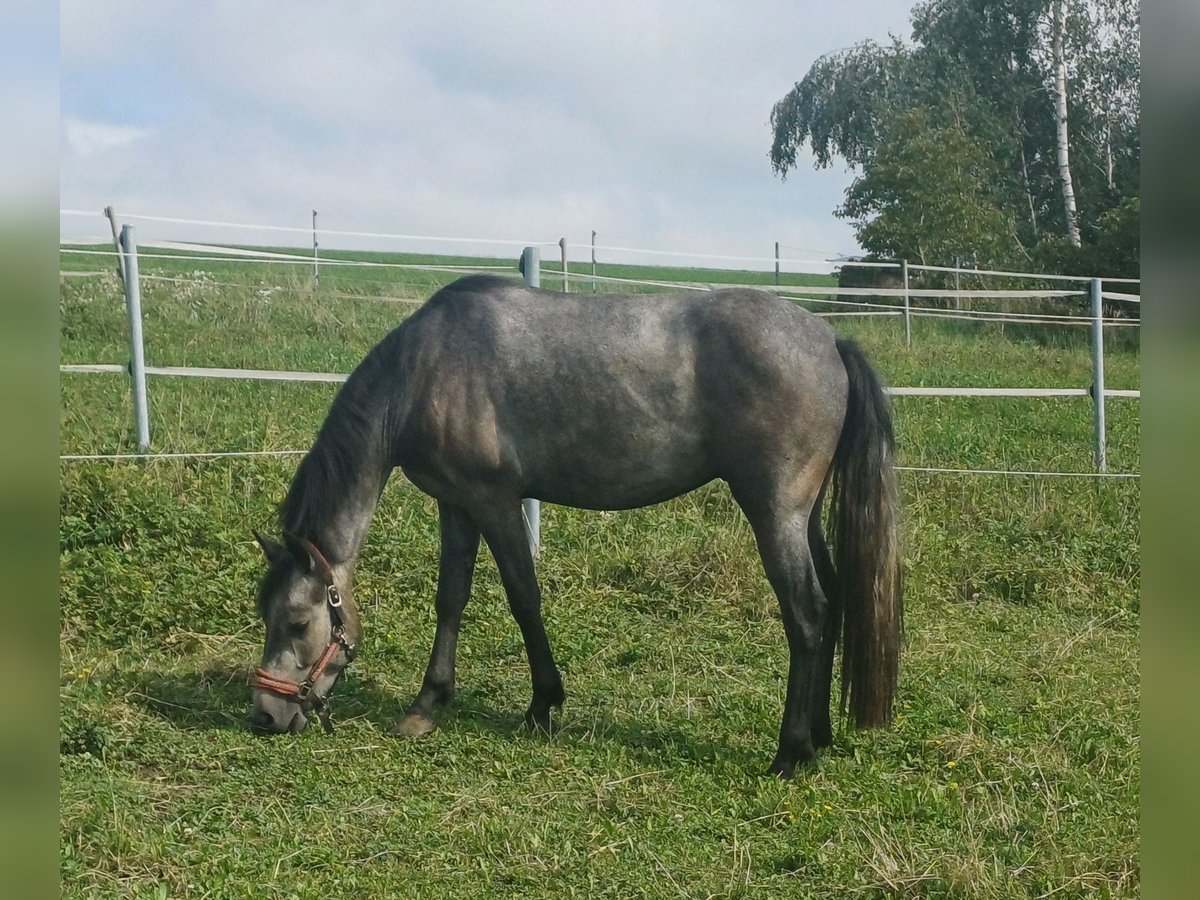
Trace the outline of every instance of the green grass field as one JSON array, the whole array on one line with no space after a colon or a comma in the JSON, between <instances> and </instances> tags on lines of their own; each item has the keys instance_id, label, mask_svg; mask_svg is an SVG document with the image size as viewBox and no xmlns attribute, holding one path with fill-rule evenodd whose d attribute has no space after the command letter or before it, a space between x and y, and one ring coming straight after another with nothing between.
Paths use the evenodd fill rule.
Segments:
<instances>
[{"instance_id":1,"label":"green grass field","mask_svg":"<svg viewBox=\"0 0 1200 900\"><path fill-rule=\"evenodd\" d=\"M789 784L761 777L775 749L787 662L783 631L747 525L721 484L646 510L607 514L545 506L540 572L547 625L569 693L554 737L529 735L518 724L529 699L525 655L489 554L482 552L459 648L459 693L435 735L413 743L388 738L386 729L418 688L433 634L438 525L433 502L397 476L387 488L359 566L356 591L367 624L362 656L341 683L335 702L338 732L256 740L244 728L250 672L262 648L253 602L261 562L250 532L269 528L297 458L61 463L60 809L63 894L68 897L631 897L1123 897L1139 895L1139 482L902 473L907 614L899 713L890 729L837 734L833 750ZM182 260L150 266L143 294L148 363L349 372L365 352L451 274L409 270L323 270L319 300L296 269L247 267ZM1085 399L904 398L895 401L901 465L1084 472L1091 468L1091 407ZM1091 366L1084 330L915 321L911 349L897 320L849 319L835 325L861 342L891 385L1088 386ZM149 386L155 451L306 449L336 386L157 378ZM121 375L61 376L61 450L68 454L132 451L128 379ZM62 363L125 362L126 316L116 279L64 277L60 305ZM1140 469L1138 401L1109 401L1109 469ZM1139 387L1138 348L1129 328L1111 341L1108 386ZM716 282L717 273L627 269L603 273ZM105 269L93 259L64 256L64 271Z\"/></svg>"}]
</instances>

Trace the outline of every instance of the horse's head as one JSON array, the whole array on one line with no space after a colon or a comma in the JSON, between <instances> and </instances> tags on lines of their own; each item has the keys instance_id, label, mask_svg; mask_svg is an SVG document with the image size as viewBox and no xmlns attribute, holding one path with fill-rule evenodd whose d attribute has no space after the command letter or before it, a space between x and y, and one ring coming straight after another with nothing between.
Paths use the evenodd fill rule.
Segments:
<instances>
[{"instance_id":1,"label":"horse's head","mask_svg":"<svg viewBox=\"0 0 1200 900\"><path fill-rule=\"evenodd\" d=\"M261 663L253 680L253 707L248 724L258 734L298 732L306 726L313 710L320 714L327 729L331 728L326 712L326 702L340 673L353 658L361 635L360 620L348 586L312 542L286 535L282 544L256 533L269 566L259 588L258 606L265 628L265 645Z\"/></svg>"}]
</instances>

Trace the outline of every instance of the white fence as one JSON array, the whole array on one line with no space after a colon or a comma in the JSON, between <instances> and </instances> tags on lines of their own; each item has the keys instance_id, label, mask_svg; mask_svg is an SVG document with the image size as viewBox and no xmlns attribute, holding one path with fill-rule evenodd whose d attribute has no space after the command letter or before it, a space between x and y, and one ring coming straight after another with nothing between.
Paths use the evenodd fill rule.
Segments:
<instances>
[{"instance_id":1,"label":"white fence","mask_svg":"<svg viewBox=\"0 0 1200 900\"><path fill-rule=\"evenodd\" d=\"M1094 400L1095 472L1025 472L901 466L908 471L939 473L1137 478L1137 473L1107 473L1104 411L1106 398L1141 398L1138 390L1109 390L1104 387L1103 335L1105 327L1137 327L1140 321L1103 315L1103 300L1139 304L1139 294L1103 290L1103 284L1137 284L1134 279L1096 279L1042 274L910 265L904 262L853 262L855 266L899 268L903 283L899 288L768 285L747 285L828 309L817 314L828 316L891 316L904 318L906 339L911 343L911 319L928 317L1020 324L1080 325L1090 327L1093 346L1093 386L1043 388L893 387L892 395L947 397L1090 397ZM188 281L180 278L139 274L140 260L180 260L178 253L139 252L131 225L120 226L110 207L107 212L119 251L62 246L63 254L119 261L130 317L130 366L107 363L61 365L62 373L128 372L132 376L139 449L138 454L63 454L62 461L133 459L221 458L303 454L301 450L209 452L161 454L151 452L145 381L147 376L226 378L304 382L341 382L348 376L342 373L326 373L194 367L145 366L140 324L140 282L144 280ZM321 231L320 235L412 242L532 249L525 257L536 259L540 248L557 248L561 261L560 270L526 271L526 280L536 284L538 275L556 279L563 289L595 289L599 285L707 290L716 284L602 276L596 270L597 251L725 262L774 264L777 282L780 275L832 271L835 262L780 258L778 243L773 258L644 249L595 244L570 244L564 239L543 242L486 238L457 238L358 231ZM409 264L319 257L315 212L312 255L166 240L150 243L154 250L187 251L187 262L227 262L312 267L314 279L319 279L319 269L344 267L411 270L441 273L475 271L516 271L516 264L480 266ZM914 287L908 273L920 271L1065 283L1062 289L1032 290L957 290ZM1052 313L1020 313L962 308L962 301L1032 299L1055 301L1080 298L1086 286L1091 314L1087 316ZM202 227L308 235L311 229L167 217L132 215L123 218L175 226ZM958 308L944 309L916 306L913 299L954 299ZM569 250L589 250L589 262L571 264ZM98 217L95 213L60 209L62 217ZM413 302L406 298L370 296L374 299ZM893 299L894 303L865 301L865 297ZM99 274L63 272L64 276Z\"/></svg>"}]
</instances>

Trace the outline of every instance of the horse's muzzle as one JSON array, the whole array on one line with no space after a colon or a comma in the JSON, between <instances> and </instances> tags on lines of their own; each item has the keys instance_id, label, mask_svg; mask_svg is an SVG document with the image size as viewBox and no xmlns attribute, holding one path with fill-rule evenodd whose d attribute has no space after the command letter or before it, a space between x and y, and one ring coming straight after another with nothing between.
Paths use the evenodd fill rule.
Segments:
<instances>
[{"instance_id":1,"label":"horse's muzzle","mask_svg":"<svg viewBox=\"0 0 1200 900\"><path fill-rule=\"evenodd\" d=\"M263 736L287 733L296 734L302 731L307 725L307 717L298 709L294 709L291 718L275 716L268 709L257 708L249 715L248 726L253 734Z\"/></svg>"}]
</instances>

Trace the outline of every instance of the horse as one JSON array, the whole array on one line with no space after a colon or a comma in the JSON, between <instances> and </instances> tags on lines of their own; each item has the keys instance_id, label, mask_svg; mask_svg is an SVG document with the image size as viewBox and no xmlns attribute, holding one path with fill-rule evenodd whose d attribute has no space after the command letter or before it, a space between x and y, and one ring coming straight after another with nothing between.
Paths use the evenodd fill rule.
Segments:
<instances>
[{"instance_id":1,"label":"horse","mask_svg":"<svg viewBox=\"0 0 1200 900\"><path fill-rule=\"evenodd\" d=\"M552 293L496 276L467 276L438 291L367 354L341 388L278 509L281 541L255 533L267 561L257 600L266 635L261 664L255 671L250 728L258 733L299 732L315 711L329 729L327 698L361 641L362 621L352 595L356 562L386 481L395 468L437 501L441 542L433 647L420 689L391 732L412 738L435 731L434 712L454 694L456 646L481 537L495 558L510 609L523 636L533 691L525 725L547 731L566 694L541 617L541 595L522 508L523 497L585 509L616 510L656 504L722 478L752 527L765 573L779 603L790 657L777 753L767 772L787 779L833 742L830 708L835 648L841 642L841 712L856 729L888 723L897 683L902 626L902 576L897 535L898 505L891 412L881 381L856 343L838 337L820 317L768 293L747 289L633 295ZM828 490L831 533L826 543L821 510Z\"/></svg>"}]
</instances>

